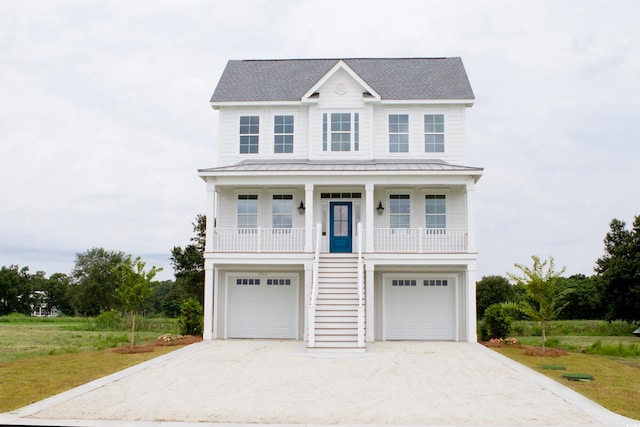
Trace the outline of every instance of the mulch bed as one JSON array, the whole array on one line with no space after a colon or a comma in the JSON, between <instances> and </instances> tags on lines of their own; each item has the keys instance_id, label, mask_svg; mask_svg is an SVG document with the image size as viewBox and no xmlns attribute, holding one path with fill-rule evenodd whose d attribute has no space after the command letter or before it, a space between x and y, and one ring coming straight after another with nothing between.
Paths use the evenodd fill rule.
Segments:
<instances>
[{"instance_id":1,"label":"mulch bed","mask_svg":"<svg viewBox=\"0 0 640 427\"><path fill-rule=\"evenodd\" d=\"M202 341L202 337L189 335L185 336L179 335L167 335L169 334L160 336L154 343L144 345L136 346L132 349L127 345L122 346L112 349L112 352L119 354L129 354L151 352L153 351L155 347L178 346L187 345Z\"/></svg>"}]
</instances>

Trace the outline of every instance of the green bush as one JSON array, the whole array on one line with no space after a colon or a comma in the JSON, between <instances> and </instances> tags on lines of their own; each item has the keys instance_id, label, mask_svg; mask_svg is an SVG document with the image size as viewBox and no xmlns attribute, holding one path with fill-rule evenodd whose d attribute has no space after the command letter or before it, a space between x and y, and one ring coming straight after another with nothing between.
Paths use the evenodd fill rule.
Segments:
<instances>
[{"instance_id":1,"label":"green bush","mask_svg":"<svg viewBox=\"0 0 640 427\"><path fill-rule=\"evenodd\" d=\"M586 349L586 353L618 357L640 357L640 345L633 343L626 345L621 342L617 345L613 344L602 343L599 339L597 342L593 343L590 347Z\"/></svg>"},{"instance_id":2,"label":"green bush","mask_svg":"<svg viewBox=\"0 0 640 427\"><path fill-rule=\"evenodd\" d=\"M102 311L95 319L96 329L99 330L122 330L124 325L124 321L120 313L116 310Z\"/></svg>"},{"instance_id":3,"label":"green bush","mask_svg":"<svg viewBox=\"0 0 640 427\"><path fill-rule=\"evenodd\" d=\"M508 310L501 304L492 304L484 311L484 320L481 329L481 338L484 333L489 339L494 338L506 338L509 334L511 330L512 320L511 316L508 314Z\"/></svg>"},{"instance_id":4,"label":"green bush","mask_svg":"<svg viewBox=\"0 0 640 427\"><path fill-rule=\"evenodd\" d=\"M203 311L199 301L194 298L189 298L181 304L180 311L180 317L178 322L180 327L180 333L184 335L202 335L203 331Z\"/></svg>"}]
</instances>

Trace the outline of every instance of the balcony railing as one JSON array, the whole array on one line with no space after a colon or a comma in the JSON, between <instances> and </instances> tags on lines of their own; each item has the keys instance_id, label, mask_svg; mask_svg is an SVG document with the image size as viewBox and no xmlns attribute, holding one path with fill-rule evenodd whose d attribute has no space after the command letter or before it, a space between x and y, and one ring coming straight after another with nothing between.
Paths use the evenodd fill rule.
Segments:
<instances>
[{"instance_id":1,"label":"balcony railing","mask_svg":"<svg viewBox=\"0 0 640 427\"><path fill-rule=\"evenodd\" d=\"M397 253L429 253L464 252L468 251L467 238L467 229L459 228L433 229L427 228L379 228L374 230L374 252ZM213 235L213 252L246 252L250 253L263 252L303 252L305 245L305 228L263 228L215 228Z\"/></svg>"},{"instance_id":2,"label":"balcony railing","mask_svg":"<svg viewBox=\"0 0 640 427\"><path fill-rule=\"evenodd\" d=\"M453 228L380 228L374 230L374 252L381 252L429 253L441 252L463 252L467 251L467 229Z\"/></svg>"},{"instance_id":3,"label":"balcony railing","mask_svg":"<svg viewBox=\"0 0 640 427\"><path fill-rule=\"evenodd\" d=\"M216 228L214 231L214 252L300 252L304 250L304 246L305 232L304 228Z\"/></svg>"}]
</instances>

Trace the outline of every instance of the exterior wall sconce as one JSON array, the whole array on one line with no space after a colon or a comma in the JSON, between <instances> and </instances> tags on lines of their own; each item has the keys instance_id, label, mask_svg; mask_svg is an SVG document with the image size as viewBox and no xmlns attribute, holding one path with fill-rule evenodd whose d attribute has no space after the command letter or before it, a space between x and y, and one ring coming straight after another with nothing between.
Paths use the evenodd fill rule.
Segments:
<instances>
[{"instance_id":1,"label":"exterior wall sconce","mask_svg":"<svg viewBox=\"0 0 640 427\"><path fill-rule=\"evenodd\" d=\"M381 201L380 201L376 209L379 215L382 215L384 211L385 208L383 206Z\"/></svg>"},{"instance_id":2,"label":"exterior wall sconce","mask_svg":"<svg viewBox=\"0 0 640 427\"><path fill-rule=\"evenodd\" d=\"M300 215L303 215L305 212L305 207L302 201L301 200L300 204L297 209Z\"/></svg>"}]
</instances>

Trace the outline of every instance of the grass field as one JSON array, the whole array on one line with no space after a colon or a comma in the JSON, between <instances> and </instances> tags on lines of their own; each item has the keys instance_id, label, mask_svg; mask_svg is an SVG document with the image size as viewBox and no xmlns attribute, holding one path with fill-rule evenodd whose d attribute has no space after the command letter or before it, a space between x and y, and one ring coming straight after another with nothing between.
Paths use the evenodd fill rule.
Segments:
<instances>
[{"instance_id":1,"label":"grass field","mask_svg":"<svg viewBox=\"0 0 640 427\"><path fill-rule=\"evenodd\" d=\"M121 354L114 352L113 348L122 345L127 346L129 342L128 331L124 329L125 325L119 330L99 330L94 319L65 317L55 318L33 318L20 315L12 315L0 318L0 359L0 413L18 408L126 368L174 350L180 347L155 347L152 352ZM136 345L155 342L159 336L168 333L177 333L177 321L173 319L144 319L140 323L143 331L136 331Z\"/></svg>"},{"instance_id":2,"label":"grass field","mask_svg":"<svg viewBox=\"0 0 640 427\"><path fill-rule=\"evenodd\" d=\"M559 382L591 399L610 410L614 412L640 421L640 358L619 358L570 352L566 356L552 357L546 357L528 356L524 354L525 349L512 346L508 346L501 348L494 348L494 350ZM594 375L596 380L589 382L578 382L566 380L562 377L562 373L584 373ZM566 367L566 370L551 370L540 367L546 365L558 365Z\"/></svg>"}]
</instances>

